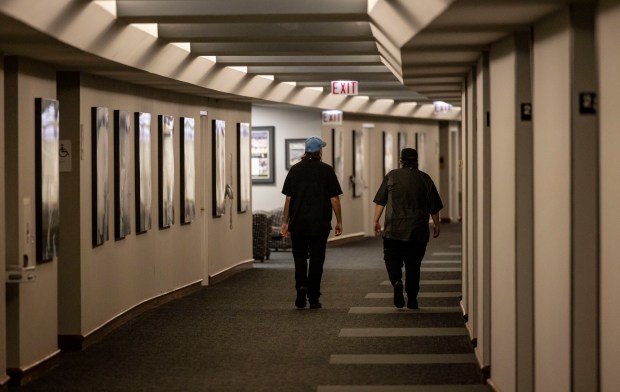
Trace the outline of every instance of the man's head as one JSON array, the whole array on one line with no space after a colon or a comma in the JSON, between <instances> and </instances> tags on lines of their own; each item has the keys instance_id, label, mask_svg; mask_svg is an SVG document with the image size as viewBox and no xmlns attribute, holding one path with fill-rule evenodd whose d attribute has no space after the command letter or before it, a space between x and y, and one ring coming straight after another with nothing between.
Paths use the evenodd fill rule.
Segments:
<instances>
[{"instance_id":1,"label":"man's head","mask_svg":"<svg viewBox=\"0 0 620 392\"><path fill-rule=\"evenodd\" d=\"M315 153L319 152L322 148L326 146L326 143L319 138L320 137L313 136L306 139L305 144L305 152L310 153Z\"/></svg>"},{"instance_id":2,"label":"man's head","mask_svg":"<svg viewBox=\"0 0 620 392\"><path fill-rule=\"evenodd\" d=\"M403 166L408 166L417 165L418 161L418 154L416 150L412 148L404 148L401 152L400 157L401 163L402 161Z\"/></svg>"}]
</instances>

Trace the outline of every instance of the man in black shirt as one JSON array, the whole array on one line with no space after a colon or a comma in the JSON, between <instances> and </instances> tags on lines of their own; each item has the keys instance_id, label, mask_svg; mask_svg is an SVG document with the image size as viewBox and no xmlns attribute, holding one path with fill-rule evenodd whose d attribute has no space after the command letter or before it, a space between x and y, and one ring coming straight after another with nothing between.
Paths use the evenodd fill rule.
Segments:
<instances>
[{"instance_id":1,"label":"man in black shirt","mask_svg":"<svg viewBox=\"0 0 620 392\"><path fill-rule=\"evenodd\" d=\"M307 295L311 309L322 308L319 299L321 294L320 286L326 250L327 239L332 228L332 209L336 216L337 223L334 229L336 237L342 234L341 210L339 197L342 193L338 180L332 167L322 162L322 148L327 144L317 137L309 137L305 143L305 153L300 162L292 166L283 185L282 193L286 196L283 214L283 220L281 232L284 237L291 235L292 249L295 266L295 275L297 295L295 305L299 308L305 308Z\"/></svg>"},{"instance_id":2,"label":"man in black shirt","mask_svg":"<svg viewBox=\"0 0 620 392\"><path fill-rule=\"evenodd\" d=\"M385 228L383 232L384 252L384 259L389 278L393 286L394 294L394 305L398 308L402 308L405 304L403 293L402 268L404 262L406 272L406 279L405 288L408 298L407 307L411 309L418 309L417 295L419 291L420 268L430 236L429 225L429 214L432 218L434 225L433 237L438 237L440 233L439 211L444 207L431 177L418 169L418 155L416 149L406 148L401 151L401 168L390 171L385 177L373 201L376 205L373 223L376 236L381 235L381 226L379 220L385 208Z\"/></svg>"}]
</instances>

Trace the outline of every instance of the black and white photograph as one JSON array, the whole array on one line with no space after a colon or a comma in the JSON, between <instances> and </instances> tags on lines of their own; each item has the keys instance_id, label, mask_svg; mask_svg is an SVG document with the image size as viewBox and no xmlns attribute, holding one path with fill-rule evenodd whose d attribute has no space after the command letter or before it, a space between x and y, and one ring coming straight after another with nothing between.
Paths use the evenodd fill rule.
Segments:
<instances>
[{"instance_id":1,"label":"black and white photograph","mask_svg":"<svg viewBox=\"0 0 620 392\"><path fill-rule=\"evenodd\" d=\"M108 108L102 107L92 107L92 168L93 222L93 235L92 242L94 247L103 245L105 241L109 240L109 165L109 113Z\"/></svg>"},{"instance_id":2,"label":"black and white photograph","mask_svg":"<svg viewBox=\"0 0 620 392\"><path fill-rule=\"evenodd\" d=\"M250 137L250 123L237 123L238 130L237 147L237 202L237 206L238 212L245 212L249 209L251 194L251 160Z\"/></svg>"},{"instance_id":3,"label":"black and white photograph","mask_svg":"<svg viewBox=\"0 0 620 392\"><path fill-rule=\"evenodd\" d=\"M195 218L195 122L194 118L180 117L180 124L181 128L180 133L180 161L181 165L180 169L181 193L181 224L190 224Z\"/></svg>"},{"instance_id":4,"label":"black and white photograph","mask_svg":"<svg viewBox=\"0 0 620 392\"><path fill-rule=\"evenodd\" d=\"M401 150L409 146L407 144L408 142L407 133L405 132L398 132L398 153L399 155Z\"/></svg>"},{"instance_id":5,"label":"black and white photograph","mask_svg":"<svg viewBox=\"0 0 620 392\"><path fill-rule=\"evenodd\" d=\"M114 228L116 240L124 238L131 233L131 208L130 167L131 137L130 133L131 129L131 122L130 113L126 111L114 110L114 161L115 197L114 201L115 211L115 221Z\"/></svg>"},{"instance_id":6,"label":"black and white photograph","mask_svg":"<svg viewBox=\"0 0 620 392\"><path fill-rule=\"evenodd\" d=\"M36 179L35 183L36 205L36 260L40 262L51 261L58 253L59 229L59 102L53 99L37 98L35 102L35 127L36 131L35 142Z\"/></svg>"},{"instance_id":7,"label":"black and white photograph","mask_svg":"<svg viewBox=\"0 0 620 392\"><path fill-rule=\"evenodd\" d=\"M137 233L144 233L151 229L151 207L152 203L151 166L151 113L136 112L134 124L135 134L135 144L134 148L135 152L134 162L135 166L135 198L136 230Z\"/></svg>"},{"instance_id":8,"label":"black and white photograph","mask_svg":"<svg viewBox=\"0 0 620 392\"><path fill-rule=\"evenodd\" d=\"M365 182L363 176L364 155L363 140L363 132L358 130L353 130L353 135L353 197L362 197Z\"/></svg>"},{"instance_id":9,"label":"black and white photograph","mask_svg":"<svg viewBox=\"0 0 620 392\"><path fill-rule=\"evenodd\" d=\"M385 175L393 169L394 162L393 153L393 138L391 133L383 131L383 175Z\"/></svg>"},{"instance_id":10,"label":"black and white photograph","mask_svg":"<svg viewBox=\"0 0 620 392\"><path fill-rule=\"evenodd\" d=\"M419 170L424 171L426 171L426 158L425 153L426 147L425 145L426 137L425 133L419 133L421 132L417 133L416 134L416 148L418 152L418 164Z\"/></svg>"},{"instance_id":11,"label":"black and white photograph","mask_svg":"<svg viewBox=\"0 0 620 392\"><path fill-rule=\"evenodd\" d=\"M213 216L223 216L225 212L226 168L225 141L225 120L212 120L212 132L213 137L212 141L213 177Z\"/></svg>"},{"instance_id":12,"label":"black and white photograph","mask_svg":"<svg viewBox=\"0 0 620 392\"><path fill-rule=\"evenodd\" d=\"M161 229L168 228L174 223L174 194L175 166L173 137L174 133L174 117L167 115L158 115L159 141L158 147L159 155L158 160L159 168L158 172L159 184L159 226Z\"/></svg>"},{"instance_id":13,"label":"black and white photograph","mask_svg":"<svg viewBox=\"0 0 620 392\"><path fill-rule=\"evenodd\" d=\"M344 144L343 133L340 128L333 128L332 131L332 144L333 148L332 152L333 156L332 157L333 167L336 174L340 182L343 183L344 179Z\"/></svg>"}]
</instances>

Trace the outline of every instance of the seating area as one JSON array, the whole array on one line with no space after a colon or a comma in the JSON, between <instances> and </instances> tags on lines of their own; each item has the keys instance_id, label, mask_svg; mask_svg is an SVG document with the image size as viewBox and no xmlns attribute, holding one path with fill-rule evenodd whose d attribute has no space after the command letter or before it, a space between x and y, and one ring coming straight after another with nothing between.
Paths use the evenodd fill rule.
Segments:
<instances>
[{"instance_id":1,"label":"seating area","mask_svg":"<svg viewBox=\"0 0 620 392\"><path fill-rule=\"evenodd\" d=\"M284 237L280 234L283 212L283 208L282 207L269 211L253 211L253 228L252 232L253 240L253 258L262 262L269 259L271 251L286 251L291 249L291 244L290 237Z\"/></svg>"}]
</instances>

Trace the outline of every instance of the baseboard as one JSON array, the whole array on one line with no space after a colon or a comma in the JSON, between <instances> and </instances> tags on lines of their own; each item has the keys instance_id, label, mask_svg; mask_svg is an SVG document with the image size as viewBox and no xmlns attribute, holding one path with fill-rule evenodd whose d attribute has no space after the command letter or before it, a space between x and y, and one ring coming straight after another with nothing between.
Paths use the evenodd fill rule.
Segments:
<instances>
[{"instance_id":1,"label":"baseboard","mask_svg":"<svg viewBox=\"0 0 620 392\"><path fill-rule=\"evenodd\" d=\"M220 282L230 277L231 276L248 269L252 269L254 260L248 260L237 264L231 267L219 272L212 275L209 275L208 284L215 284Z\"/></svg>"},{"instance_id":2,"label":"baseboard","mask_svg":"<svg viewBox=\"0 0 620 392\"><path fill-rule=\"evenodd\" d=\"M58 345L61 350L66 351L77 351L82 350L99 341L108 334L132 319L144 312L162 305L171 301L191 294L201 289L201 280L191 284L158 296L140 303L110 320L105 324L85 335L64 334L58 336Z\"/></svg>"},{"instance_id":3,"label":"baseboard","mask_svg":"<svg viewBox=\"0 0 620 392\"><path fill-rule=\"evenodd\" d=\"M7 368L6 372L9 378L3 387L7 387L7 390L17 387L21 387L48 371L59 365L58 355L61 351L58 350L32 365L25 368Z\"/></svg>"},{"instance_id":4,"label":"baseboard","mask_svg":"<svg viewBox=\"0 0 620 392\"><path fill-rule=\"evenodd\" d=\"M486 384L490 386L494 391L499 392L500 390L500 389L494 382L491 378L489 378L486 380Z\"/></svg>"},{"instance_id":5,"label":"baseboard","mask_svg":"<svg viewBox=\"0 0 620 392\"><path fill-rule=\"evenodd\" d=\"M0 392L7 392L8 390L8 385L10 378L8 375L4 375L0 381Z\"/></svg>"},{"instance_id":6,"label":"baseboard","mask_svg":"<svg viewBox=\"0 0 620 392\"><path fill-rule=\"evenodd\" d=\"M343 236L333 237L329 239L328 240L327 246L330 247L334 246L338 246L353 242L356 242L365 238L365 237L364 233L353 233L355 234L351 234Z\"/></svg>"}]
</instances>

